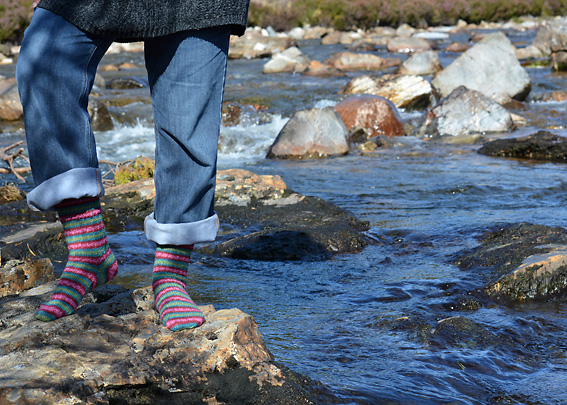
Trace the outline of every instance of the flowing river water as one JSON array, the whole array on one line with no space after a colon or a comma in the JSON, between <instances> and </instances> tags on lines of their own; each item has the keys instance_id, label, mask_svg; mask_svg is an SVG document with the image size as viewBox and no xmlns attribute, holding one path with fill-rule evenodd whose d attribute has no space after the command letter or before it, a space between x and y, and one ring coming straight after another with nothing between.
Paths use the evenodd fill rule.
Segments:
<instances>
[{"instance_id":1,"label":"flowing river water","mask_svg":"<svg viewBox=\"0 0 567 405\"><path fill-rule=\"evenodd\" d=\"M563 302L532 304L512 307L489 305L476 310L458 311L451 305L451 291L466 291L478 284L450 259L458 252L475 246L480 232L499 224L523 222L567 227L567 165L485 157L476 153L481 143L457 144L408 136L373 156L350 156L308 161L266 160L265 153L291 114L302 109L332 105L349 78L316 78L287 74L262 75L263 60L230 60L228 69L226 101L265 104L263 119L254 116L235 127L223 127L219 161L220 169L241 167L259 174L279 174L293 191L323 198L371 223L368 236L376 242L359 253L338 255L327 261L305 262L266 262L195 255L189 282L191 294L197 303L213 303L217 309L237 307L255 317L263 337L278 362L329 387L343 403L384 404L567 404L567 346L563 339L567 325L567 304ZM153 156L153 133L146 89L131 91L143 101L111 109L119 123L115 130L96 133L101 158L119 162L142 155ZM567 77L545 68L528 68L534 89L523 110L513 111L527 118L529 126L516 131L513 136L549 129L565 136L566 102L536 102L537 95L564 88ZM144 239L141 228L108 236L122 265L118 282L130 287L150 284L153 246ZM491 330L502 341L524 342L516 345L482 344L473 339L440 346L422 338L418 328L396 327L404 319L434 326L440 319L462 316ZM136 68L114 74L144 78L142 54L107 55L102 63L132 62ZM324 60L344 46L321 46L318 41L299 42L301 50L312 59ZM509 36L519 47L531 43L536 31L509 31ZM0 134L1 146L24 137L22 130ZM419 124L425 111L401 113L408 123ZM440 52L442 63L447 65L458 55ZM376 52L387 57L385 48ZM452 39L437 44L441 48Z\"/></svg>"}]
</instances>

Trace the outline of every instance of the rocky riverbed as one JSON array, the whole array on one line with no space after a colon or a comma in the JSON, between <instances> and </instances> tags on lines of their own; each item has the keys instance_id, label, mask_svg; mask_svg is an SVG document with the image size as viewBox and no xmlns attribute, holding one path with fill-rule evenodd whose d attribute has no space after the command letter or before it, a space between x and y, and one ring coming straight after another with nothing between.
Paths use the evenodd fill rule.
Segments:
<instances>
[{"instance_id":1,"label":"rocky riverbed","mask_svg":"<svg viewBox=\"0 0 567 405\"><path fill-rule=\"evenodd\" d=\"M223 225L217 243L198 246L189 282L195 302L207 304L208 328L191 333L178 346L156 322L146 290L153 248L140 233L143 217L152 210L152 179L106 188L105 218L122 270L113 285L89 297L77 315L61 322L59 327L31 322L31 313L49 291L66 258L56 217L28 210L20 197L32 187L28 176L20 183L11 173L3 176L20 187L3 189L6 202L0 206L0 248L2 264L1 341L4 360L2 396L13 403L57 396L78 402L137 403L160 401L191 403L304 403L562 403L565 397L565 297L566 289L565 132L564 19L524 19L515 22L418 29L407 26L338 32L319 27L276 33L268 29L250 28L244 38L233 39L221 136L217 209ZM115 45L103 61L91 101L91 112L102 158L116 161L151 153L151 115L139 44ZM8 147L23 139L11 64L0 68L5 77L3 95L0 147ZM26 176L25 162L17 153L19 145L4 152L19 174ZM65 369L49 389L38 391L53 368L52 357ZM77 339L93 344L77 348ZM144 369L131 374L132 363ZM238 390L226 381L238 381Z\"/></svg>"}]
</instances>

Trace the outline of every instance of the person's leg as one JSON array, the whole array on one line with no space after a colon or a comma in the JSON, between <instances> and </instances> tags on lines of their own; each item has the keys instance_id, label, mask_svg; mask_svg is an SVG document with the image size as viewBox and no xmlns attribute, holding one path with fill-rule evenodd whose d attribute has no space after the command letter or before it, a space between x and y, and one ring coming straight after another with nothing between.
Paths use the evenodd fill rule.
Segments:
<instances>
[{"instance_id":1,"label":"person's leg","mask_svg":"<svg viewBox=\"0 0 567 405\"><path fill-rule=\"evenodd\" d=\"M155 175L156 197L153 214L146 218L145 225L146 236L157 244L153 283L157 309L163 324L174 331L198 326L204 321L203 315L192 302L185 290L185 280L187 273L187 265L194 243L214 240L218 230L218 218L214 211L214 195L217 155L230 30L228 26L181 33L145 41L146 63L151 91L156 135L156 166ZM176 288L163 289L164 283L177 284Z\"/></svg>"},{"instance_id":2,"label":"person's leg","mask_svg":"<svg viewBox=\"0 0 567 405\"><path fill-rule=\"evenodd\" d=\"M38 8L34 13L30 24L25 33L17 63L16 74L24 115L28 151L36 188L28 194L28 203L38 209L49 210L65 199L102 196L103 192L94 139L87 107L89 94L93 84L98 64L111 43L111 39L90 36L54 13Z\"/></svg>"},{"instance_id":3,"label":"person's leg","mask_svg":"<svg viewBox=\"0 0 567 405\"><path fill-rule=\"evenodd\" d=\"M42 9L37 9L25 34L18 60L16 75L24 112L24 119L29 155L36 188L28 194L28 203L33 207L44 210L56 210L62 223L69 252L69 260L51 300L42 305L36 316L40 320L49 321L73 313L84 295L97 286L105 283L115 276L117 269L116 260L107 243L106 234L101 214L99 198L103 192L94 139L87 110L88 97L94 81L97 66L112 40L91 37L57 15Z\"/></svg>"}]
</instances>

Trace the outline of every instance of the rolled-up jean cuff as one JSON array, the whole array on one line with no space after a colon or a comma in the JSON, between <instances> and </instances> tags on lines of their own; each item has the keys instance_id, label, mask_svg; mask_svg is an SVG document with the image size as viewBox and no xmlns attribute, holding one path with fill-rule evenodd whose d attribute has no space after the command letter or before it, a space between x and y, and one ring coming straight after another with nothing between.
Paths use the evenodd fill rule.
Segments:
<instances>
[{"instance_id":1,"label":"rolled-up jean cuff","mask_svg":"<svg viewBox=\"0 0 567 405\"><path fill-rule=\"evenodd\" d=\"M27 196L27 201L29 206L35 209L45 211L54 209L54 206L67 199L74 199L86 197L102 197L104 193L101 174L100 170L96 168L75 168L48 179L43 182L33 189Z\"/></svg>"},{"instance_id":2,"label":"rolled-up jean cuff","mask_svg":"<svg viewBox=\"0 0 567 405\"><path fill-rule=\"evenodd\" d=\"M162 245L189 245L202 242L214 241L216 237L219 227L219 220L217 214L200 221L179 224L175 223L171 224L162 224L157 222L154 217L154 212L145 218L144 226L147 239Z\"/></svg>"}]
</instances>

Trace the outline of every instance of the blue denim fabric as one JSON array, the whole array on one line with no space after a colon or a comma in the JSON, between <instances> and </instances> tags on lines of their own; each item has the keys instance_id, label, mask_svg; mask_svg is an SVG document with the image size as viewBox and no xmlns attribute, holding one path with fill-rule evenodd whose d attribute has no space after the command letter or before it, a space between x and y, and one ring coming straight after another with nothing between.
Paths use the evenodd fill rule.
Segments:
<instances>
[{"instance_id":1,"label":"blue denim fabric","mask_svg":"<svg viewBox=\"0 0 567 405\"><path fill-rule=\"evenodd\" d=\"M159 244L187 244L214 240L218 229L218 218L214 212L214 195L217 153L230 31L229 26L190 31L147 40L145 44L145 57L152 98L156 138L156 167L155 174L156 196L154 211L145 221L146 236ZM112 38L100 37L87 34L57 15L42 9L36 9L30 25L26 31L17 64L17 80L24 111L24 119L30 159L36 188L28 194L28 204L47 211L64 199L103 195L94 138L87 109L88 98L100 60L112 42Z\"/></svg>"}]
</instances>

